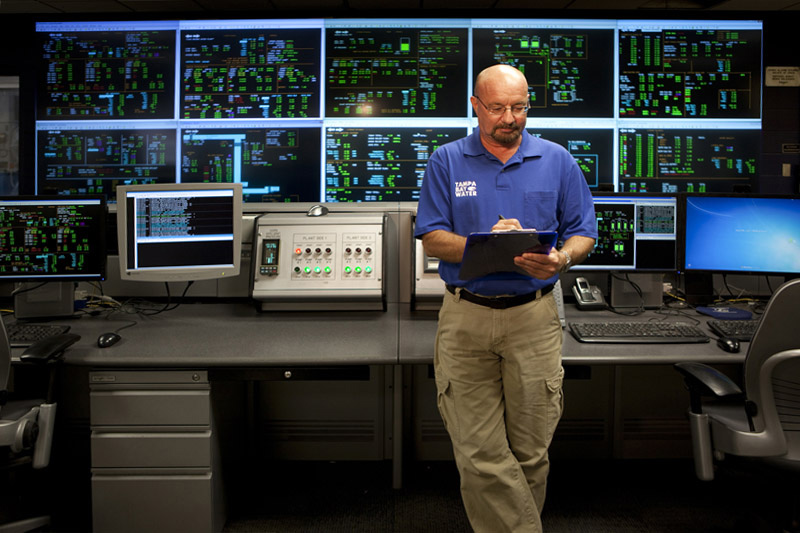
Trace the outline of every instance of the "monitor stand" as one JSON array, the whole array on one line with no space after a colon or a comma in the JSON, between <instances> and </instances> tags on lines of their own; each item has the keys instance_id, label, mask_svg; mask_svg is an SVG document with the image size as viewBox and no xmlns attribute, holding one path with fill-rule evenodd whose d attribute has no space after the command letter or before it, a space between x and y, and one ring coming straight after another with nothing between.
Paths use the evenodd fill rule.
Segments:
<instances>
[{"instance_id":1,"label":"monitor stand","mask_svg":"<svg viewBox=\"0 0 800 533\"><path fill-rule=\"evenodd\" d=\"M659 273L649 274L627 274L629 280L637 285L641 290L641 296L628 281L620 279L615 276L611 276L610 304L612 308L660 308L663 303L663 275Z\"/></svg>"},{"instance_id":2,"label":"monitor stand","mask_svg":"<svg viewBox=\"0 0 800 533\"><path fill-rule=\"evenodd\" d=\"M14 296L14 314L17 320L23 320L51 318L70 316L74 315L74 282L48 282L40 285L38 281L17 284Z\"/></svg>"}]
</instances>

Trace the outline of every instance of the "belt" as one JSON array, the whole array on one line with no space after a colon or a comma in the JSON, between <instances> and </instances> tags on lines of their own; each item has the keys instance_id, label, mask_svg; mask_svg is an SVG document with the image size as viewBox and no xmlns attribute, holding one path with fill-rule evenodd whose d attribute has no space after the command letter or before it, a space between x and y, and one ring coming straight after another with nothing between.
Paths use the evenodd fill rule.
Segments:
<instances>
[{"instance_id":1,"label":"belt","mask_svg":"<svg viewBox=\"0 0 800 533\"><path fill-rule=\"evenodd\" d=\"M495 309L505 309L521 305L537 299L537 297L542 297L549 293L553 290L554 285L550 284L537 291L520 295L508 296L487 297L478 295L463 289L459 293L460 298L473 303ZM446 287L449 292L455 295L457 287L448 284Z\"/></svg>"}]
</instances>

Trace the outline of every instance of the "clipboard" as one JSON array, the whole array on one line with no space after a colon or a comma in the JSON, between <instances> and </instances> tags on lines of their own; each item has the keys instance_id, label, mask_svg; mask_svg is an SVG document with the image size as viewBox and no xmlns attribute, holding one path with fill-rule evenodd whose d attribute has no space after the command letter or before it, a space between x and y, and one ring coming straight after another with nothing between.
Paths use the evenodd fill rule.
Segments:
<instances>
[{"instance_id":1,"label":"clipboard","mask_svg":"<svg viewBox=\"0 0 800 533\"><path fill-rule=\"evenodd\" d=\"M513 273L529 276L526 272L514 264L514 257L526 252L548 254L557 241L557 232L543 232L531 230L514 230L501 232L479 232L468 234L461 267L459 273L459 279L468 280L496 273Z\"/></svg>"}]
</instances>

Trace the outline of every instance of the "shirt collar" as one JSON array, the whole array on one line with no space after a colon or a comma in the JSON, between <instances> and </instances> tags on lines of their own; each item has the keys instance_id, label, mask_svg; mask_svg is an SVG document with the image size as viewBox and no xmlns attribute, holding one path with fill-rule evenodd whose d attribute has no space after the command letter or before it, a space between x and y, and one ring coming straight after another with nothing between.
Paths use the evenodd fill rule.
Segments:
<instances>
[{"instance_id":1,"label":"shirt collar","mask_svg":"<svg viewBox=\"0 0 800 533\"><path fill-rule=\"evenodd\" d=\"M517 153L524 159L534 157L540 157L542 154L542 141L540 138L530 135L526 129L522 133L522 141ZM480 141L480 130L476 127L472 134L468 137L464 152L468 156L479 156L489 153Z\"/></svg>"}]
</instances>

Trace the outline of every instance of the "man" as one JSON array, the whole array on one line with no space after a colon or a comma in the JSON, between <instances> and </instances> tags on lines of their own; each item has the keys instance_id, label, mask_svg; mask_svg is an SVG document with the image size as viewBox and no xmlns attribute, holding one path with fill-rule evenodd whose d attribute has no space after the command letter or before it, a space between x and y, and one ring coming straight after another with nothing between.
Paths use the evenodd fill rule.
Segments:
<instances>
[{"instance_id":1,"label":"man","mask_svg":"<svg viewBox=\"0 0 800 533\"><path fill-rule=\"evenodd\" d=\"M547 450L562 411L561 326L551 289L559 274L586 257L593 247L596 234L593 204L586 181L573 158L562 146L530 136L525 129L529 98L527 81L520 71L508 65L495 65L478 74L471 102L479 123L472 135L440 147L429 160L421 191L415 232L427 254L440 259L439 273L448 286L440 312L434 359L439 409L450 435L461 480L462 499L471 524L476 532L540 531L549 462ZM529 276L492 275L464 282L458 276L467 234L477 231L504 231L523 228L558 232L564 246L547 254L525 253L514 260Z\"/></svg>"}]
</instances>

